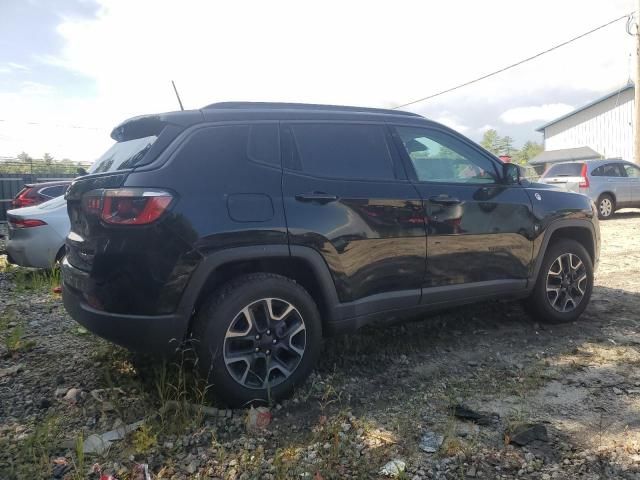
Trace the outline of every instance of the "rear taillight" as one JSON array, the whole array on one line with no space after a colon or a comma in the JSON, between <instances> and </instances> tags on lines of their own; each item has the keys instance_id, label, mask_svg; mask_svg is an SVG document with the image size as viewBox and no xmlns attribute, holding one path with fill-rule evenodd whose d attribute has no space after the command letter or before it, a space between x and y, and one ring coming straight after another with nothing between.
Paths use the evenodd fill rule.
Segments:
<instances>
[{"instance_id":1,"label":"rear taillight","mask_svg":"<svg viewBox=\"0 0 640 480\"><path fill-rule=\"evenodd\" d=\"M581 175L581 180L579 184L579 188L589 188L590 185L588 177L587 166L588 165L584 164L582 166L580 177Z\"/></svg>"},{"instance_id":2,"label":"rear taillight","mask_svg":"<svg viewBox=\"0 0 640 480\"><path fill-rule=\"evenodd\" d=\"M46 222L36 219L22 219L13 217L9 217L8 221L10 225L14 228L29 228L41 226L46 225Z\"/></svg>"},{"instance_id":3,"label":"rear taillight","mask_svg":"<svg viewBox=\"0 0 640 480\"><path fill-rule=\"evenodd\" d=\"M15 208L21 208L35 205L39 202L37 198L30 198L26 196L31 192L31 188L25 188L16 196L11 205Z\"/></svg>"},{"instance_id":4,"label":"rear taillight","mask_svg":"<svg viewBox=\"0 0 640 480\"><path fill-rule=\"evenodd\" d=\"M145 225L156 221L167 209L174 198L170 193L161 190L137 188L124 188L122 189L109 189L90 192L82 197L83 210L90 215L99 216L102 221L108 224L121 225Z\"/></svg>"}]
</instances>

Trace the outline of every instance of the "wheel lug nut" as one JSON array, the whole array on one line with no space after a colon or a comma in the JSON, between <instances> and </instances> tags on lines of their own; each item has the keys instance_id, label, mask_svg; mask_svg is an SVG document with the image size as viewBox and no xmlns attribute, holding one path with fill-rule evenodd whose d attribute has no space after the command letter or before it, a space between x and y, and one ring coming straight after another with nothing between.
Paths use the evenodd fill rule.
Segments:
<instances>
[{"instance_id":1,"label":"wheel lug nut","mask_svg":"<svg viewBox=\"0 0 640 480\"><path fill-rule=\"evenodd\" d=\"M267 330L266 334L269 335L271 334L270 330Z\"/></svg>"},{"instance_id":2,"label":"wheel lug nut","mask_svg":"<svg viewBox=\"0 0 640 480\"><path fill-rule=\"evenodd\" d=\"M255 338L257 340L259 340L261 338L260 335L256 335Z\"/></svg>"},{"instance_id":3,"label":"wheel lug nut","mask_svg":"<svg viewBox=\"0 0 640 480\"><path fill-rule=\"evenodd\" d=\"M268 355L270 355L271 351L270 353L270 350L266 350L265 354L266 353Z\"/></svg>"},{"instance_id":4,"label":"wheel lug nut","mask_svg":"<svg viewBox=\"0 0 640 480\"><path fill-rule=\"evenodd\" d=\"M259 352L260 350L259 346L258 348L257 346L255 349L255 352Z\"/></svg>"},{"instance_id":5,"label":"wheel lug nut","mask_svg":"<svg viewBox=\"0 0 640 480\"><path fill-rule=\"evenodd\" d=\"M277 342L276 338L275 340L274 338L272 341L272 344L276 344Z\"/></svg>"}]
</instances>

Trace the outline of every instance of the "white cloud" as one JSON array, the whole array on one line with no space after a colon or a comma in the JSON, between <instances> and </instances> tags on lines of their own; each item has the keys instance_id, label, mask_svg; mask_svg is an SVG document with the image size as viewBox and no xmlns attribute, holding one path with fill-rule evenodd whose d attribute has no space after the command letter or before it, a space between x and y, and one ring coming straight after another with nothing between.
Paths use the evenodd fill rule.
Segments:
<instances>
[{"instance_id":1,"label":"white cloud","mask_svg":"<svg viewBox=\"0 0 640 480\"><path fill-rule=\"evenodd\" d=\"M552 104L546 104L538 106L531 106L514 108L506 111L500 115L500 119L507 124L521 124L540 121L549 121L571 112L575 108L570 105L562 103L556 103Z\"/></svg>"},{"instance_id":2,"label":"white cloud","mask_svg":"<svg viewBox=\"0 0 640 480\"><path fill-rule=\"evenodd\" d=\"M447 113L446 113L441 116L434 118L434 121L441 123L461 133L466 133L469 129L469 127L461 123L460 119Z\"/></svg>"},{"instance_id":3,"label":"white cloud","mask_svg":"<svg viewBox=\"0 0 640 480\"><path fill-rule=\"evenodd\" d=\"M52 86L37 82L33 81L23 81L20 85L20 95L31 96L46 95L51 93L54 89Z\"/></svg>"},{"instance_id":4,"label":"white cloud","mask_svg":"<svg viewBox=\"0 0 640 480\"><path fill-rule=\"evenodd\" d=\"M634 9L634 0L540 0L532 2L454 0L438 3L410 0L391 10L386 1L352 1L328 0L318 3L284 0L276 3L257 1L212 2L203 0L185 0L178 2L100 0L102 7L95 19L63 18L57 29L63 45L59 53L39 60L79 74L93 81L96 94L87 99L68 94L69 87L35 95L18 89L4 93L18 96L5 103L0 91L3 118L52 124L81 125L102 128L103 140L98 140L94 130L74 129L59 130L60 156L96 157L110 142L108 135L113 125L133 115L178 109L169 80L175 80L186 108L196 108L220 100L272 100L390 107L442 90L522 59ZM480 125L498 122L498 117L471 120L465 113L465 105L490 105L514 124L541 119L547 113L513 108L546 95L539 103L563 104L563 98L548 98L552 93L569 89L593 92L593 98L620 85L630 75L627 54L633 51L633 39L624 32L624 21L508 72L407 109L419 112L430 106L431 116L460 131L475 132ZM15 154L15 142L9 145L0 138L0 154ZM25 132L19 135L26 151L37 138ZM33 73L32 82L43 81Z\"/></svg>"},{"instance_id":5,"label":"white cloud","mask_svg":"<svg viewBox=\"0 0 640 480\"><path fill-rule=\"evenodd\" d=\"M476 132L483 133L487 131L488 130L496 130L498 129L494 126L490 124L486 124L476 129Z\"/></svg>"}]
</instances>

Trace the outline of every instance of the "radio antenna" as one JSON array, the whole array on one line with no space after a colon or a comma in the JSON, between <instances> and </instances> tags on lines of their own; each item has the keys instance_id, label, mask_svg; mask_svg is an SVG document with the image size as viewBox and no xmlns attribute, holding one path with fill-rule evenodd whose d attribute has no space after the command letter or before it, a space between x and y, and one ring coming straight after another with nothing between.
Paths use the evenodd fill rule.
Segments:
<instances>
[{"instance_id":1,"label":"radio antenna","mask_svg":"<svg viewBox=\"0 0 640 480\"><path fill-rule=\"evenodd\" d=\"M172 79L171 81L172 85L175 93L181 110L184 111L184 108L182 103L178 92L174 81Z\"/></svg>"}]
</instances>

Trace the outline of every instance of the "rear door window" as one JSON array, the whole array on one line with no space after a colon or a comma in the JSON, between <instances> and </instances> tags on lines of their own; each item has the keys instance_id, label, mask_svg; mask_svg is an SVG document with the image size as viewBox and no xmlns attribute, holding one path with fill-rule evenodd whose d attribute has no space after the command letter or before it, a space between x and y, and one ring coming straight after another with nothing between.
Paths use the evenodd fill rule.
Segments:
<instances>
[{"instance_id":1,"label":"rear door window","mask_svg":"<svg viewBox=\"0 0 640 480\"><path fill-rule=\"evenodd\" d=\"M580 177L584 163L566 163L564 164L556 164L551 166L543 176L544 177Z\"/></svg>"},{"instance_id":2,"label":"rear door window","mask_svg":"<svg viewBox=\"0 0 640 480\"><path fill-rule=\"evenodd\" d=\"M298 169L312 176L331 178L373 180L395 180L394 165L388 145L386 127L382 125L360 124L321 124L301 123L288 125L285 129L295 147L292 153L296 158L289 158L285 165L289 168Z\"/></svg>"}]
</instances>

